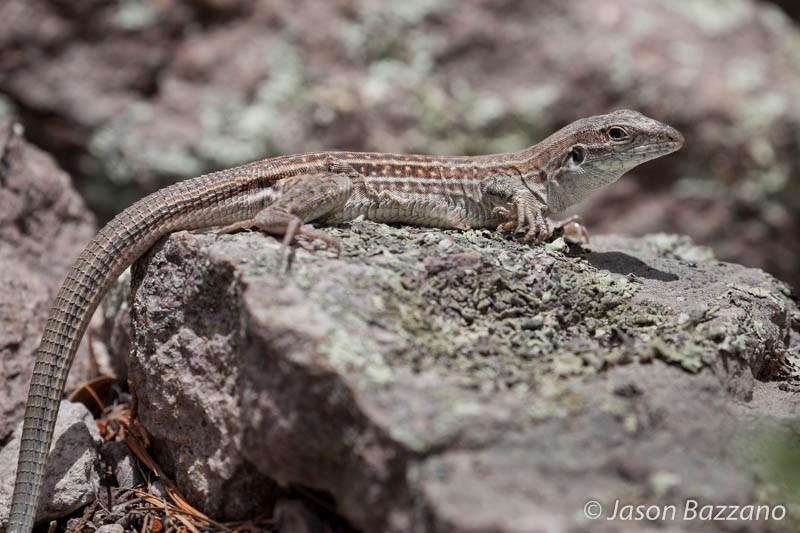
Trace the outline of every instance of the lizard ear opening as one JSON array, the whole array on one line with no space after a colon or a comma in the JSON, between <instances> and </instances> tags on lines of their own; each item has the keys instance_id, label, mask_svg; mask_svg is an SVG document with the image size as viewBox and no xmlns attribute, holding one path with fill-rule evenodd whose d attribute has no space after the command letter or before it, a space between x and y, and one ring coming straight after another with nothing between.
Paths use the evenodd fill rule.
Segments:
<instances>
[{"instance_id":1,"label":"lizard ear opening","mask_svg":"<svg viewBox=\"0 0 800 533\"><path fill-rule=\"evenodd\" d=\"M583 147L579 146L574 146L569 153L569 157L572 164L576 166L580 165L585 159L585 151Z\"/></svg>"}]
</instances>

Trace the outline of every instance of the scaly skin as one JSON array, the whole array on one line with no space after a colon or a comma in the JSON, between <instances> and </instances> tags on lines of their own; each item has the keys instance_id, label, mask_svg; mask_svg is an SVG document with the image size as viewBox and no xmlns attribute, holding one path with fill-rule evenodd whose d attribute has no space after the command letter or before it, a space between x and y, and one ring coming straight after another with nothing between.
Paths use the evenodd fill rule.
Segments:
<instances>
[{"instance_id":1,"label":"scaly skin","mask_svg":"<svg viewBox=\"0 0 800 533\"><path fill-rule=\"evenodd\" d=\"M80 341L99 302L119 274L163 236L175 231L225 225L224 231L254 227L271 234L284 236L287 243L298 233L332 242L328 236L305 223L335 224L363 215L370 220L443 228L491 227L503 232L517 231L525 241L541 242L551 234L545 216L563 210L616 180L636 165L680 149L684 138L675 129L633 111L624 110L576 121L532 147L518 152L474 157L437 157L375 153L319 152L272 158L188 180L153 193L120 213L101 230L84 249L65 280L52 307L37 354L26 407L19 459L8 529L9 533L29 532L32 528L54 426L67 375Z\"/></svg>"}]
</instances>

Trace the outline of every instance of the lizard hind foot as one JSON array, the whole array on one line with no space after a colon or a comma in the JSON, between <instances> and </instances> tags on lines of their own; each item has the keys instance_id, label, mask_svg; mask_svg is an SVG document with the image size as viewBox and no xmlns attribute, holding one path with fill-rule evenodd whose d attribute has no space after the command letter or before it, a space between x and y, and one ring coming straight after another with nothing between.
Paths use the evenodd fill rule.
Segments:
<instances>
[{"instance_id":1,"label":"lizard hind foot","mask_svg":"<svg viewBox=\"0 0 800 533\"><path fill-rule=\"evenodd\" d=\"M341 253L341 245L338 239L332 237L323 231L319 230L308 224L302 224L301 220L296 218L289 225L286 229L282 243L283 247L288 247L298 236L302 235L313 241L314 240L322 241L327 247L335 249L337 258Z\"/></svg>"},{"instance_id":2,"label":"lizard hind foot","mask_svg":"<svg viewBox=\"0 0 800 533\"><path fill-rule=\"evenodd\" d=\"M265 233L275 236L282 237L282 247L285 249L291 246L298 236L303 236L311 240L318 240L324 242L327 246L335 249L338 257L341 248L338 240L308 224L305 224L301 218L290 213L268 208L259 213L254 220L254 226Z\"/></svg>"},{"instance_id":3,"label":"lizard hind foot","mask_svg":"<svg viewBox=\"0 0 800 533\"><path fill-rule=\"evenodd\" d=\"M223 235L235 233L241 231L252 231L255 227L255 221L251 219L249 220L241 221L221 227L215 232L216 236L219 237Z\"/></svg>"},{"instance_id":4,"label":"lizard hind foot","mask_svg":"<svg viewBox=\"0 0 800 533\"><path fill-rule=\"evenodd\" d=\"M298 236L302 235L311 240L318 240L324 242L327 246L335 249L338 257L341 252L341 246L338 240L319 230L307 224L303 224L301 219L291 215L282 218L280 222L255 219L250 219L238 222L219 228L216 232L217 237L242 231L249 231L258 230L276 237L282 237L282 247L289 248Z\"/></svg>"}]
</instances>

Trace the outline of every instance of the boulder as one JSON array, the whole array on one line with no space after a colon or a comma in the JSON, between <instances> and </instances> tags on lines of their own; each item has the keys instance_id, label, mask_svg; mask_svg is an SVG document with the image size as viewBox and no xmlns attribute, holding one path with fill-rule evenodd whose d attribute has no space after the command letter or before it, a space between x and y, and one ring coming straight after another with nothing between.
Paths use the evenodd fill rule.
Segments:
<instances>
[{"instance_id":1,"label":"boulder","mask_svg":"<svg viewBox=\"0 0 800 533\"><path fill-rule=\"evenodd\" d=\"M723 9L715 2L627 0L583 0L423 1L409 5L391 0L310 2L233 0L150 2L7 0L0 5L1 89L14 103L36 143L55 154L83 187L101 218L110 217L141 195L172 181L276 154L323 149L337 149L458 154L513 150L534 143L558 127L579 118L629 106L680 128L688 139L680 157L659 160L580 208L588 222L605 232L645 234L660 231L690 235L698 242L712 246L719 258L765 269L796 285L800 284L800 204L798 140L800 129L800 28L777 7L759 0L743 0Z\"/></svg>"},{"instance_id":2,"label":"boulder","mask_svg":"<svg viewBox=\"0 0 800 533\"><path fill-rule=\"evenodd\" d=\"M6 442L13 428L22 417L35 356L50 306L62 281L82 248L95 233L94 219L71 184L69 176L57 166L53 158L25 140L22 127L10 119L0 123L0 442ZM68 384L70 388L93 374L85 341L79 351Z\"/></svg>"},{"instance_id":3,"label":"boulder","mask_svg":"<svg viewBox=\"0 0 800 533\"><path fill-rule=\"evenodd\" d=\"M49 457L36 518L37 522L60 518L77 510L95 499L100 483L97 448L101 440L99 431L91 413L83 405L66 401L62 401L54 432L54 438ZM4 528L7 524L17 465L22 424L18 424L9 444L0 450L0 527Z\"/></svg>"},{"instance_id":4,"label":"boulder","mask_svg":"<svg viewBox=\"0 0 800 533\"><path fill-rule=\"evenodd\" d=\"M273 504L278 489L324 494L338 514L359 531L558 531L590 526L582 509L593 499L611 516L615 505L743 505L761 503L779 507L798 524L797 489L785 472L800 460L782 426L797 423L798 398L790 384L797 380L800 315L787 287L763 272L719 261L684 237L654 235L643 238L597 237L584 249L557 241L543 246L522 245L489 231L450 231L400 228L359 221L327 231L342 242L342 256L308 243L287 256L275 239L257 233L220 236L180 232L163 241L133 269L133 354L128 365L139 397L140 419L153 437L158 458L192 503L213 516L237 520ZM599 520L592 525L602 531L638 531L641 523ZM737 521L744 531L763 531L763 521ZM767 524L775 531L790 531L789 518ZM722 523L708 522L708 531L725 531Z\"/></svg>"}]
</instances>

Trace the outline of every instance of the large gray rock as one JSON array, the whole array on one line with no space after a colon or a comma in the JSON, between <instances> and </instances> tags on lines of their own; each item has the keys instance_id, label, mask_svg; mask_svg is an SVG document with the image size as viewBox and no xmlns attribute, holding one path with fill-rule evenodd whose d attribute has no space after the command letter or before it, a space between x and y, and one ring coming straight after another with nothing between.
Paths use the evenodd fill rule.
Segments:
<instances>
[{"instance_id":1,"label":"large gray rock","mask_svg":"<svg viewBox=\"0 0 800 533\"><path fill-rule=\"evenodd\" d=\"M70 266L84 245L94 235L94 220L70 183L69 176L58 167L52 157L26 142L20 125L9 120L0 122L0 442L6 441L15 425L21 418L32 371L35 355L51 303ZM91 371L85 342L78 352L68 388L90 375Z\"/></svg>"},{"instance_id":2,"label":"large gray rock","mask_svg":"<svg viewBox=\"0 0 800 533\"><path fill-rule=\"evenodd\" d=\"M54 432L54 438L49 457L37 515L37 522L59 518L71 513L94 500L100 483L97 448L101 440L98 428L90 412L81 404L62 401ZM12 436L10 443L0 451L0 527L5 527L7 523L17 464L21 427L21 423Z\"/></svg>"},{"instance_id":3,"label":"large gray rock","mask_svg":"<svg viewBox=\"0 0 800 533\"><path fill-rule=\"evenodd\" d=\"M85 188L96 210L109 217L140 195L170 181L274 154L328 148L451 153L478 153L521 148L575 118L630 106L679 127L688 139L681 158L664 159L636 172L641 177L609 189L582 211L603 232L674 232L714 246L718 257L765 268L798 285L800 279L800 223L800 162L797 140L800 129L800 29L777 8L759 0L717 1L583 0L502 0L329 1L175 0L167 3L42 0L7 0L0 7L0 69L0 88L19 108L36 143L54 153Z\"/></svg>"},{"instance_id":4,"label":"large gray rock","mask_svg":"<svg viewBox=\"0 0 800 533\"><path fill-rule=\"evenodd\" d=\"M614 504L677 504L693 498L703 505L784 504L794 521L735 523L743 531L791 531L800 517L797 489L785 472L800 461L781 427L797 423L798 396L778 384L798 379L797 346L800 315L785 286L762 272L720 262L685 239L658 234L644 239L596 238L586 251L557 242L537 247L521 245L489 232L424 230L355 222L346 228L328 230L343 242L341 259L326 250L298 250L285 273L277 241L259 234L220 236L177 233L164 241L133 270L135 349L129 368L138 391L140 419L154 438L159 458L192 502L217 517L240 518L274 501L273 483L325 492L339 513L361 531L640 531L641 522L590 521L581 513L587 501L598 500L610 515ZM707 531L726 531L722 523L706 523Z\"/></svg>"}]
</instances>

